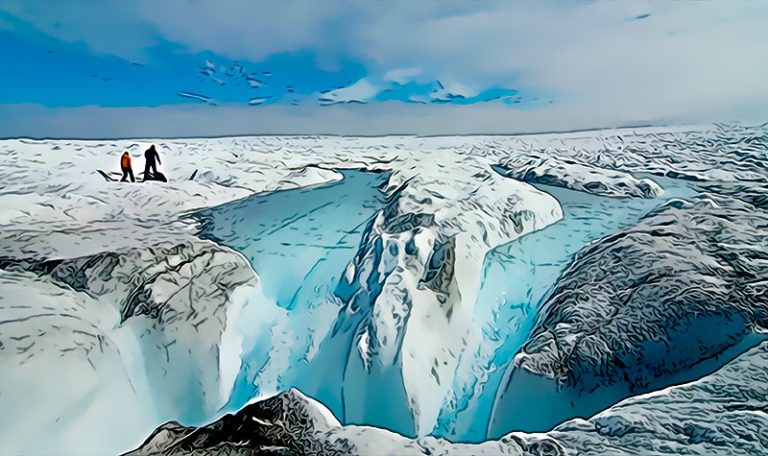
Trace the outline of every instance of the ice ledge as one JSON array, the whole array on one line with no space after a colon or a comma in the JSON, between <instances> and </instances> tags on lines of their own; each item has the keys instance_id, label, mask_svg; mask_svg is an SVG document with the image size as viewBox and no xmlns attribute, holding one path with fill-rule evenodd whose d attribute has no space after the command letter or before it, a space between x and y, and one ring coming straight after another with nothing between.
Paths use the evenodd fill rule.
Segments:
<instances>
[{"instance_id":1,"label":"ice ledge","mask_svg":"<svg viewBox=\"0 0 768 456\"><path fill-rule=\"evenodd\" d=\"M639 179L626 172L610 170L572 161L549 158L534 158L524 162L519 162L508 160L494 166L495 170L505 176L530 183L551 185L603 196L614 197L626 197L655 198L662 195L663 189L652 179L645 178Z\"/></svg>"}]
</instances>

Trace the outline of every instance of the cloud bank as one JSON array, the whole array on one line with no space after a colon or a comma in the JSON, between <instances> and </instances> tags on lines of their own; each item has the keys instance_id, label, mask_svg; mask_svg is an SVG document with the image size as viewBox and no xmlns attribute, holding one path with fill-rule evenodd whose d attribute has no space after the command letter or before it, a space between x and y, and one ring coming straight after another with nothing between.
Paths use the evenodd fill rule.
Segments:
<instances>
[{"instance_id":1,"label":"cloud bank","mask_svg":"<svg viewBox=\"0 0 768 456\"><path fill-rule=\"evenodd\" d=\"M222 117L251 133L296 132L348 133L350 125L360 126L360 134L406 132L420 125L418 133L451 133L471 127L474 132L506 132L593 127L632 123L693 122L704 120L763 120L768 112L768 59L764 58L768 43L768 2L715 0L699 2L576 1L425 1L325 0L267 1L233 0L99 1L73 0L68 2L0 0L0 30L31 46L45 47L57 42L100 62L109 59L143 65L135 77L115 63L113 86L128 81L102 98L93 98L97 90L74 80L67 103L73 120L98 111L115 118L125 115L124 124L135 124L132 116L144 107L155 106L144 115L171 120L192 115L201 128L230 131ZM24 65L10 67L22 94L0 96L7 116L11 105L38 104L42 107L22 109L30 122L38 121L38 130L3 116L2 121L44 136L43 125L61 125L62 107L53 97L35 96L35 87L24 87ZM216 111L172 105L197 101L219 105ZM363 111L350 106L329 110L331 104L373 104ZM133 95L114 102L109 94L119 92ZM167 132L185 130L185 125L167 125ZM195 75L209 72L203 83L185 74ZM230 73L237 65L246 68L241 76ZM346 118L364 112L370 119ZM258 64L271 71L251 71ZM179 93L199 95L204 98L183 97ZM37 78L38 87L47 80Z\"/></svg>"}]
</instances>

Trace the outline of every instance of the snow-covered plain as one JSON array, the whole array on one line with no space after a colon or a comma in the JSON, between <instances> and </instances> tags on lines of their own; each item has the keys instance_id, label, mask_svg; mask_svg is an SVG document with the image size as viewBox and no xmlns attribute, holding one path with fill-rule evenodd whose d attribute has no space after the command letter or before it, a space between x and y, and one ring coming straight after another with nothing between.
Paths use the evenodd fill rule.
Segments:
<instances>
[{"instance_id":1,"label":"snow-covered plain","mask_svg":"<svg viewBox=\"0 0 768 456\"><path fill-rule=\"evenodd\" d=\"M257 137L131 141L8 140L0 142L0 363L0 408L21 410L31 418L2 417L0 452L90 454L122 451L136 446L160 423L174 419L193 426L214 420L217 414L295 386L324 404L344 423L377 425L414 437L431 434L443 411L471 399L493 373L507 369L508 357L493 357L507 342L490 344L489 328L500 322L479 311L497 291L484 278L491 252L559 221L564 215L558 199L525 181L533 174L515 171L546 162L546 182L604 196L658 197L664 194L663 176L726 184L736 181L754 186L766 181L766 131L762 128L700 126L508 137ZM157 144L169 183L108 183L96 170L114 171L123 149L138 155L150 144ZM378 188L334 193L352 170L384 173L369 181ZM503 395L495 404L493 434L514 430L515 421L498 420ZM310 195L299 212L289 210L294 193ZM512 339L521 344L531 326L523 324ZM762 259L756 258L757 286L765 280ZM352 196L380 192L380 202ZM531 296L527 304L535 315L539 302ZM217 222L215 214L227 207L228 215ZM595 185L577 185L586 174ZM662 312L659 326L673 317ZM331 218L313 224L313 215ZM226 224L243 221L228 233Z\"/></svg>"}]
</instances>

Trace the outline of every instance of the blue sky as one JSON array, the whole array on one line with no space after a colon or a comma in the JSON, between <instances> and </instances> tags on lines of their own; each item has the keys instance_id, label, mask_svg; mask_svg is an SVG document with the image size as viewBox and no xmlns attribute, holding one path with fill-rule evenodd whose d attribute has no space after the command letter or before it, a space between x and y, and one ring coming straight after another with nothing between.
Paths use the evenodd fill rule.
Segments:
<instances>
[{"instance_id":1,"label":"blue sky","mask_svg":"<svg viewBox=\"0 0 768 456\"><path fill-rule=\"evenodd\" d=\"M712 0L702 2L453 0L141 0L0 0L0 57L5 65L0 77L0 136L208 135L242 133L502 133L596 127L629 124L742 120L766 120L768 63L768 2Z\"/></svg>"}]
</instances>

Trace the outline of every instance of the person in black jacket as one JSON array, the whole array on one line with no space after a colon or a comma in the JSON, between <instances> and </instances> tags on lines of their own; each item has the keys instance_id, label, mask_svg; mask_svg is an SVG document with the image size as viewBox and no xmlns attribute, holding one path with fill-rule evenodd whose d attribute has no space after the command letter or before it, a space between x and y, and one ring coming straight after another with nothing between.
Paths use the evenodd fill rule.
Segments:
<instances>
[{"instance_id":1,"label":"person in black jacket","mask_svg":"<svg viewBox=\"0 0 768 456\"><path fill-rule=\"evenodd\" d=\"M145 167L143 181L156 179L158 173L157 169L157 165L161 163L159 155L154 145L151 145L145 153Z\"/></svg>"}]
</instances>

